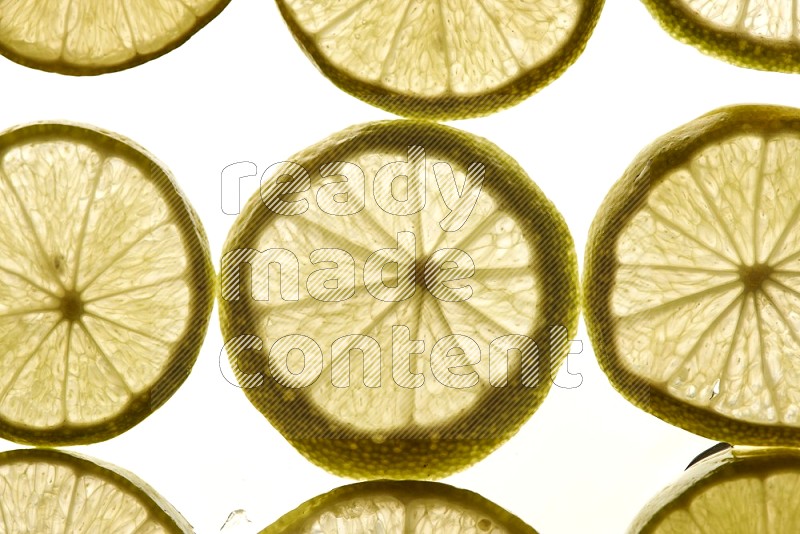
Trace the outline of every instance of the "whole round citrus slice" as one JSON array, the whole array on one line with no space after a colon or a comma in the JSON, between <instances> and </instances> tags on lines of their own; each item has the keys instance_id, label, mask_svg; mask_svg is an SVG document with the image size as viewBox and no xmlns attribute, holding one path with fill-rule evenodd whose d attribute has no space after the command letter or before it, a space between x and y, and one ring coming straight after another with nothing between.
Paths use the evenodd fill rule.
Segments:
<instances>
[{"instance_id":1,"label":"whole round citrus slice","mask_svg":"<svg viewBox=\"0 0 800 534\"><path fill-rule=\"evenodd\" d=\"M723 532L732 534L771 533L791 533L800 531L800 515L796 507L797 488L800 483L800 451L792 448L745 448L735 447L708 457L687 469L677 481L666 488L646 505L628 530L632 534L699 534Z\"/></svg>"},{"instance_id":2,"label":"whole round citrus slice","mask_svg":"<svg viewBox=\"0 0 800 534\"><path fill-rule=\"evenodd\" d=\"M120 137L83 126L41 122L0 133L0 436L22 442L40 444L89 443L113 437L138 423L167 400L188 375L202 344L213 302L213 272L207 240L198 219L166 171L146 153Z\"/></svg>"},{"instance_id":3,"label":"whole round citrus slice","mask_svg":"<svg viewBox=\"0 0 800 534\"><path fill-rule=\"evenodd\" d=\"M711 112L662 137L640 153L605 200L594 221L587 246L585 282L586 319L598 359L616 389L636 405L670 423L712 439L738 444L800 444L800 336L797 309L800 302L800 109L764 106L735 106Z\"/></svg>"},{"instance_id":4,"label":"whole round citrus slice","mask_svg":"<svg viewBox=\"0 0 800 534\"><path fill-rule=\"evenodd\" d=\"M227 238L222 259L220 315L227 351L239 383L250 400L303 455L331 471L350 477L382 478L441 477L474 463L512 436L542 402L575 331L577 311L577 276L573 241L561 216L514 160L488 141L457 130L425 122L393 121L359 125L337 134L265 172L260 190L246 205Z\"/></svg>"},{"instance_id":5,"label":"whole round citrus slice","mask_svg":"<svg viewBox=\"0 0 800 534\"><path fill-rule=\"evenodd\" d=\"M5 533L84 533L187 534L193 532L192 527L177 511L149 486L132 474L111 465L98 462L81 455L53 450L28 449L0 453L0 530Z\"/></svg>"},{"instance_id":6,"label":"whole round citrus slice","mask_svg":"<svg viewBox=\"0 0 800 534\"><path fill-rule=\"evenodd\" d=\"M115 2L102 2L94 0L0 0L0 53L17 63L42 70L72 75L93 75L130 68L160 56L179 46L222 11L230 0L138 0Z\"/></svg>"},{"instance_id":7,"label":"whole round citrus slice","mask_svg":"<svg viewBox=\"0 0 800 534\"><path fill-rule=\"evenodd\" d=\"M301 534L336 534L345 532L355 534L402 532L406 534L451 533L460 532L502 534L536 534L535 530L509 512L475 493L444 484L432 482L379 480L344 486L310 500L263 530L260 534L280 534L286 532Z\"/></svg>"},{"instance_id":8,"label":"whole round citrus slice","mask_svg":"<svg viewBox=\"0 0 800 534\"><path fill-rule=\"evenodd\" d=\"M800 12L791 0L779 2L764 0L642 0L655 19L675 38L694 46L702 52L736 65L755 69L786 72L800 72Z\"/></svg>"},{"instance_id":9,"label":"whole round citrus slice","mask_svg":"<svg viewBox=\"0 0 800 534\"><path fill-rule=\"evenodd\" d=\"M453 119L484 115L518 103L556 78L580 55L599 17L604 0L560 0L549 2L494 0L343 0L277 0L278 6L297 42L323 73L341 89L371 104L401 115L424 118Z\"/></svg>"}]
</instances>

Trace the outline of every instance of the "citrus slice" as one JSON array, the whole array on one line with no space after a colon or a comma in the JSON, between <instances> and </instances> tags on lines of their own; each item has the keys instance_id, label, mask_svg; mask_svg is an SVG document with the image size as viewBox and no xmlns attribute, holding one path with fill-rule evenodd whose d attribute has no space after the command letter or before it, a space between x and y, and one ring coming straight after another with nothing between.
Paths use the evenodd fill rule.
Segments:
<instances>
[{"instance_id":1,"label":"citrus slice","mask_svg":"<svg viewBox=\"0 0 800 534\"><path fill-rule=\"evenodd\" d=\"M111 465L100 463L81 455L53 450L28 449L0 453L0 528L1 532L10 534L55 532L76 533L186 534L194 532L188 522L169 504L149 486L132 474Z\"/></svg>"},{"instance_id":2,"label":"citrus slice","mask_svg":"<svg viewBox=\"0 0 800 534\"><path fill-rule=\"evenodd\" d=\"M360 125L339 133L265 172L260 191L246 205L227 238L222 259L220 312L226 348L239 383L255 407L307 458L331 471L351 477L413 478L445 476L482 458L515 433L541 403L575 333L577 309L577 273L574 246L562 217L514 160L488 141L457 130L426 122L392 121Z\"/></svg>"},{"instance_id":3,"label":"citrus slice","mask_svg":"<svg viewBox=\"0 0 800 534\"><path fill-rule=\"evenodd\" d=\"M766 0L641 0L660 25L674 37L695 47L706 54L739 66L763 70L786 72L800 72L800 12L791 0L776 1Z\"/></svg>"},{"instance_id":4,"label":"citrus slice","mask_svg":"<svg viewBox=\"0 0 800 534\"><path fill-rule=\"evenodd\" d=\"M800 484L800 450L788 448L743 448L735 447L711 456L690 467L677 481L665 489L644 507L629 529L630 534L701 534L723 532L727 534L778 533L800 532L800 514L796 508L797 489Z\"/></svg>"},{"instance_id":5,"label":"citrus slice","mask_svg":"<svg viewBox=\"0 0 800 534\"><path fill-rule=\"evenodd\" d=\"M147 154L121 137L79 125L41 123L13 128L0 135L0 436L21 442L40 444L88 443L113 437L138 423L170 397L188 375L202 344L213 302L213 272L207 240L197 217L166 171Z\"/></svg>"},{"instance_id":6,"label":"citrus slice","mask_svg":"<svg viewBox=\"0 0 800 534\"><path fill-rule=\"evenodd\" d=\"M135 0L104 2L96 0L0 0L0 53L17 63L42 70L72 75L93 75L130 68L160 56L179 46L221 12L230 0Z\"/></svg>"},{"instance_id":7,"label":"citrus slice","mask_svg":"<svg viewBox=\"0 0 800 534\"><path fill-rule=\"evenodd\" d=\"M536 534L535 530L507 511L475 493L444 484L432 482L379 480L354 484L338 488L308 501L263 530L260 534L277 534L288 532L299 534L340 534L396 533L415 534L468 532L479 534Z\"/></svg>"},{"instance_id":8,"label":"citrus slice","mask_svg":"<svg viewBox=\"0 0 800 534\"><path fill-rule=\"evenodd\" d=\"M586 318L598 360L614 386L635 405L677 426L718 441L755 445L800 443L800 336L797 312L800 297L800 109L765 106L734 106L711 112L662 137L640 153L605 200L594 222L587 246L585 286Z\"/></svg>"},{"instance_id":9,"label":"citrus slice","mask_svg":"<svg viewBox=\"0 0 800 534\"><path fill-rule=\"evenodd\" d=\"M597 21L603 0L557 0L545 2L494 0L324 0L276 0L281 12L296 40L325 76L343 90L371 104L401 115L424 118L453 119L484 115L520 102L562 74L580 55Z\"/></svg>"}]
</instances>

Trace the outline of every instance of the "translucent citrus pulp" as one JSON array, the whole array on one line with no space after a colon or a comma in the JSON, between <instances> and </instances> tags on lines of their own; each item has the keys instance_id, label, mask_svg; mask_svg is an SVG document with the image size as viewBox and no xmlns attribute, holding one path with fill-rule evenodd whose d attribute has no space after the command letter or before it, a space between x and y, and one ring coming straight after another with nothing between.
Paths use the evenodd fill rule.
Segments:
<instances>
[{"instance_id":1,"label":"translucent citrus pulp","mask_svg":"<svg viewBox=\"0 0 800 534\"><path fill-rule=\"evenodd\" d=\"M143 534L187 534L194 531L181 515L150 487L133 475L110 465L97 463L81 455L50 450L17 450L0 454L0 532L5 534L54 532L96 534L114 533Z\"/></svg>"},{"instance_id":2,"label":"translucent citrus pulp","mask_svg":"<svg viewBox=\"0 0 800 534\"><path fill-rule=\"evenodd\" d=\"M361 125L341 132L301 153L262 181L262 188L247 205L231 230L223 253L221 299L222 328L233 369L250 400L303 454L332 471L363 477L443 476L486 455L516 431L542 401L568 348L567 338L575 332L577 296L574 248L566 226L556 210L513 160L487 141L453 129L426 123L399 121ZM302 187L279 181L306 168L309 179L302 195L285 193L286 188ZM279 214L289 198L298 212Z\"/></svg>"},{"instance_id":3,"label":"translucent citrus pulp","mask_svg":"<svg viewBox=\"0 0 800 534\"><path fill-rule=\"evenodd\" d=\"M788 72L800 72L800 11L796 2L791 0L643 0L648 9L664 28L677 38L694 46L703 52L737 65L764 70Z\"/></svg>"},{"instance_id":4,"label":"translucent citrus pulp","mask_svg":"<svg viewBox=\"0 0 800 534\"><path fill-rule=\"evenodd\" d=\"M193 211L164 170L151 157L117 136L75 125L41 123L15 128L0 135L0 406L0 433L3 437L29 443L83 443L109 438L133 426L162 404L186 378L202 343L213 301L213 276L206 237Z\"/></svg>"},{"instance_id":5,"label":"translucent citrus pulp","mask_svg":"<svg viewBox=\"0 0 800 534\"><path fill-rule=\"evenodd\" d=\"M709 113L659 139L640 154L603 203L593 225L587 247L586 284L587 321L599 361L615 387L639 407L681 427L710 438L738 444L800 443L800 336L797 313L800 292L800 110L763 106L736 106Z\"/></svg>"},{"instance_id":6,"label":"translucent citrus pulp","mask_svg":"<svg viewBox=\"0 0 800 534\"><path fill-rule=\"evenodd\" d=\"M536 534L532 528L505 510L474 493L442 484L430 482L394 481L374 481L345 486L308 501L264 530L260 534L276 534L287 532L302 534L357 534L402 532L408 534L454 533L468 532L478 534Z\"/></svg>"},{"instance_id":7,"label":"translucent citrus pulp","mask_svg":"<svg viewBox=\"0 0 800 534\"><path fill-rule=\"evenodd\" d=\"M723 532L732 534L771 533L791 533L800 530L800 517L796 505L797 488L800 483L800 453L797 449L769 448L735 448L709 457L692 466L674 483L665 489L646 506L633 523L629 531L632 534L704 534L710 532Z\"/></svg>"},{"instance_id":8,"label":"translucent citrus pulp","mask_svg":"<svg viewBox=\"0 0 800 534\"><path fill-rule=\"evenodd\" d=\"M144 62L161 55L181 44L220 12L229 0L135 0L104 2L93 0L0 0L0 53L21 64L45 70L77 75L96 74L124 69Z\"/></svg>"},{"instance_id":9,"label":"translucent citrus pulp","mask_svg":"<svg viewBox=\"0 0 800 534\"><path fill-rule=\"evenodd\" d=\"M514 104L559 76L580 54L594 27L602 6L602 0L551 0L545 1L457 0L278 0L278 5L296 39L326 75L341 88L372 104L402 115L429 118L456 118L485 114Z\"/></svg>"}]
</instances>

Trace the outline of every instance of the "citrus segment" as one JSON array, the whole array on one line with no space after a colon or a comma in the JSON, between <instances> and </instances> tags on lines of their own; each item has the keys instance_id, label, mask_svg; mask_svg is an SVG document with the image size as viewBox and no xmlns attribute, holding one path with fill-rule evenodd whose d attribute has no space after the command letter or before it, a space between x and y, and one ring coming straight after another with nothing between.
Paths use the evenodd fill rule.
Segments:
<instances>
[{"instance_id":1,"label":"citrus segment","mask_svg":"<svg viewBox=\"0 0 800 534\"><path fill-rule=\"evenodd\" d=\"M426 123L398 121L361 125L340 133L296 156L265 179L259 193L248 203L232 229L224 249L221 278L221 319L232 367L251 402L302 452L328 469L353 476L439 476L478 460L512 435L542 401L568 348L563 338L551 341L551 329L562 328L564 338L574 332L577 301L573 244L562 218L517 164L487 141L452 129ZM299 173L304 194L284 195L280 189L300 187L300 182L278 182L290 172ZM290 198L297 213L281 214ZM359 459L362 454L382 467Z\"/></svg>"},{"instance_id":2,"label":"citrus segment","mask_svg":"<svg viewBox=\"0 0 800 534\"><path fill-rule=\"evenodd\" d=\"M800 151L799 112L793 109L761 106L739 106L715 111L659 139L640 155L606 199L595 221L587 248L586 287L587 319L600 363L618 389L638 406L676 425L714 439L749 444L797 442L800 431L800 366L792 355L800 349L795 311L800 299L795 263L800 242L800 197L797 192Z\"/></svg>"},{"instance_id":3,"label":"citrus segment","mask_svg":"<svg viewBox=\"0 0 800 534\"><path fill-rule=\"evenodd\" d=\"M709 532L728 532L732 534L759 532L787 533L796 531L800 525L800 519L793 504L800 484L800 457L795 449L776 448L752 449L736 448L712 455L689 468L676 482L666 488L645 507L628 530L632 534L701 534Z\"/></svg>"},{"instance_id":4,"label":"citrus segment","mask_svg":"<svg viewBox=\"0 0 800 534\"><path fill-rule=\"evenodd\" d=\"M3 498L0 502L0 531L8 534L34 532L129 533L166 534L194 532L184 518L150 487L134 476L110 465L98 464L84 456L51 450L17 450L0 454L0 488Z\"/></svg>"},{"instance_id":5,"label":"citrus segment","mask_svg":"<svg viewBox=\"0 0 800 534\"><path fill-rule=\"evenodd\" d=\"M161 55L180 45L219 13L227 5L227 0L137 0L102 2L91 0L0 0L0 53L19 63L44 70L76 75L97 74L129 68Z\"/></svg>"},{"instance_id":6,"label":"citrus segment","mask_svg":"<svg viewBox=\"0 0 800 534\"><path fill-rule=\"evenodd\" d=\"M0 277L3 287L0 320L10 325L0 347L0 431L6 437L24 442L43 443L91 442L118 434L141 420L175 391L194 361L203 338L213 297L212 274L206 239L190 207L167 174L148 155L120 139L89 128L59 124L36 124L16 128L0 135L0 205Z\"/></svg>"},{"instance_id":7,"label":"citrus segment","mask_svg":"<svg viewBox=\"0 0 800 534\"><path fill-rule=\"evenodd\" d=\"M795 1L790 0L642 0L650 12L667 31L675 37L696 47L702 52L737 65L751 68L784 72L800 72L800 12Z\"/></svg>"},{"instance_id":8,"label":"citrus segment","mask_svg":"<svg viewBox=\"0 0 800 534\"><path fill-rule=\"evenodd\" d=\"M280 0L278 4L294 36L323 73L341 88L370 103L402 115L432 118L459 118L484 114L515 104L559 76L579 55L594 27L603 1L557 0L542 2L513 2L506 0L327 0L321 3L302 0Z\"/></svg>"},{"instance_id":9,"label":"citrus segment","mask_svg":"<svg viewBox=\"0 0 800 534\"><path fill-rule=\"evenodd\" d=\"M378 532L402 532L410 534L464 532L500 534L536 534L533 529L505 510L474 493L439 483L404 481L400 482L374 481L345 486L310 500L265 529L262 534L275 534L283 532L338 534L345 532L355 534Z\"/></svg>"}]
</instances>

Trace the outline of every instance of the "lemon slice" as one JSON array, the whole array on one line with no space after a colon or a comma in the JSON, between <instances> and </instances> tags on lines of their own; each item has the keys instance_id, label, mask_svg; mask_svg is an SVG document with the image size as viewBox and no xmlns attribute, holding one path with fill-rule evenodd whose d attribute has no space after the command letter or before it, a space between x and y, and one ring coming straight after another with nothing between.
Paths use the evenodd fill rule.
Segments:
<instances>
[{"instance_id":1,"label":"lemon slice","mask_svg":"<svg viewBox=\"0 0 800 534\"><path fill-rule=\"evenodd\" d=\"M42 123L18 127L0 134L0 435L9 439L36 444L88 443L110 438L135 425L168 399L188 375L203 341L213 300L213 272L206 237L196 216L165 170L147 154L118 136L77 125Z\"/></svg>"},{"instance_id":2,"label":"lemon slice","mask_svg":"<svg viewBox=\"0 0 800 534\"><path fill-rule=\"evenodd\" d=\"M260 534L280 534L286 532L301 534L340 534L397 533L414 534L469 532L479 534L536 534L535 530L507 511L475 493L444 484L432 482L378 480L354 484L342 487L308 501L263 530Z\"/></svg>"},{"instance_id":3,"label":"lemon slice","mask_svg":"<svg viewBox=\"0 0 800 534\"><path fill-rule=\"evenodd\" d=\"M800 12L793 0L642 0L652 15L673 37L696 47L702 52L736 65L755 69L785 72L800 72Z\"/></svg>"},{"instance_id":4,"label":"lemon slice","mask_svg":"<svg viewBox=\"0 0 800 534\"><path fill-rule=\"evenodd\" d=\"M577 288L574 246L562 217L517 164L490 142L454 129L423 122L391 121L360 125L334 135L265 174L260 191L246 205L227 238L222 259L220 316L231 366L248 398L301 453L328 470L351 477L382 478L439 477L466 467L488 454L513 434L542 402L576 328Z\"/></svg>"},{"instance_id":5,"label":"lemon slice","mask_svg":"<svg viewBox=\"0 0 800 534\"><path fill-rule=\"evenodd\" d=\"M606 198L595 219L587 246L585 286L587 322L599 362L616 388L637 406L675 425L707 437L736 444L800 444L800 336L797 312L800 298L800 110L765 106L736 106L713 111L660 138L638 156Z\"/></svg>"},{"instance_id":6,"label":"lemon slice","mask_svg":"<svg viewBox=\"0 0 800 534\"><path fill-rule=\"evenodd\" d=\"M72 75L93 75L130 68L160 56L179 46L223 10L229 0L134 0L103 2L96 0L0 0L0 53L17 63L38 69Z\"/></svg>"},{"instance_id":7,"label":"lemon slice","mask_svg":"<svg viewBox=\"0 0 800 534\"><path fill-rule=\"evenodd\" d=\"M371 104L401 115L425 118L452 119L483 115L518 103L559 76L581 53L597 21L603 4L602 0L556 0L544 2L497 0L277 0L278 6L295 38L310 58L327 77L343 90Z\"/></svg>"},{"instance_id":8,"label":"lemon slice","mask_svg":"<svg viewBox=\"0 0 800 534\"><path fill-rule=\"evenodd\" d=\"M642 510L629 529L630 534L701 534L723 532L727 534L778 533L798 532L800 528L800 516L796 508L797 488L800 483L800 450L785 448L734 448L711 456L692 466L674 483L661 492Z\"/></svg>"},{"instance_id":9,"label":"lemon slice","mask_svg":"<svg viewBox=\"0 0 800 534\"><path fill-rule=\"evenodd\" d=\"M0 531L7 534L56 532L67 533L85 533L186 534L194 532L188 522L154 490L132 474L107 464L102 464L81 455L51 450L28 449L3 452L0 458Z\"/></svg>"}]
</instances>

